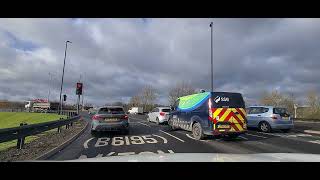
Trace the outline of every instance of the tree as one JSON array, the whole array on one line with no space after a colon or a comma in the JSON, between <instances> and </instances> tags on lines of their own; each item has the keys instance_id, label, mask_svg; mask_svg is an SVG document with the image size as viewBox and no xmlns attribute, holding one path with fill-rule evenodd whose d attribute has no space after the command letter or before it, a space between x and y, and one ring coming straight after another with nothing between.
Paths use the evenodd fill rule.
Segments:
<instances>
[{"instance_id":1,"label":"tree","mask_svg":"<svg viewBox=\"0 0 320 180\"><path fill-rule=\"evenodd\" d=\"M131 98L129 102L129 107L132 107L139 106L143 103L141 103L141 99L140 96L137 95L132 97Z\"/></svg>"},{"instance_id":2,"label":"tree","mask_svg":"<svg viewBox=\"0 0 320 180\"><path fill-rule=\"evenodd\" d=\"M290 114L294 114L294 105L296 102L296 100L293 94L285 94L281 93L276 90L275 90L270 93L268 92L264 92L261 99L260 98L260 103L263 105L286 108L289 113Z\"/></svg>"},{"instance_id":3,"label":"tree","mask_svg":"<svg viewBox=\"0 0 320 180\"><path fill-rule=\"evenodd\" d=\"M319 97L318 98L317 94L315 90L310 90L307 94L307 105L310 107L310 111L309 114L310 112L309 116L310 115L316 114L319 110L320 106Z\"/></svg>"},{"instance_id":4,"label":"tree","mask_svg":"<svg viewBox=\"0 0 320 180\"><path fill-rule=\"evenodd\" d=\"M174 87L170 89L168 99L170 104L173 105L177 98L178 98L182 96L190 95L196 93L195 88L193 88L190 84L183 81L184 82L178 83L177 83Z\"/></svg>"},{"instance_id":5,"label":"tree","mask_svg":"<svg viewBox=\"0 0 320 180\"><path fill-rule=\"evenodd\" d=\"M153 107L155 102L154 102L156 99L157 98L156 91L152 86L148 85L146 86L142 89L142 91L140 95L142 106L144 107L144 111L150 111Z\"/></svg>"}]
</instances>

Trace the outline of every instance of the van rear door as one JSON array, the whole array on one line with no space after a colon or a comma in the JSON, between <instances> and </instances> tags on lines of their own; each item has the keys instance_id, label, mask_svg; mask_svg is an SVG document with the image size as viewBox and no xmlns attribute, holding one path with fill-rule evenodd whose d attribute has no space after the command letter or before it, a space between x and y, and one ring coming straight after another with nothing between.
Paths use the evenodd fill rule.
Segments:
<instances>
[{"instance_id":1,"label":"van rear door","mask_svg":"<svg viewBox=\"0 0 320 180\"><path fill-rule=\"evenodd\" d=\"M220 92L212 92L209 105L209 120L213 121L213 126L214 130L222 133L223 132L227 133L228 132L241 132L246 130L247 128L246 115L245 107L245 103L241 94L240 93Z\"/></svg>"}]
</instances>

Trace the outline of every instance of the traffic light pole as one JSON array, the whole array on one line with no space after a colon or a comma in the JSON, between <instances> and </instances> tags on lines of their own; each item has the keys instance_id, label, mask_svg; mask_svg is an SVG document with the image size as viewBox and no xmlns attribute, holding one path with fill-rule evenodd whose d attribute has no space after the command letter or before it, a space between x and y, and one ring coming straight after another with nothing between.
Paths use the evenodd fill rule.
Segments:
<instances>
[{"instance_id":1,"label":"traffic light pole","mask_svg":"<svg viewBox=\"0 0 320 180\"><path fill-rule=\"evenodd\" d=\"M80 99L80 95L78 95L77 106L77 114L79 114L79 107Z\"/></svg>"}]
</instances>

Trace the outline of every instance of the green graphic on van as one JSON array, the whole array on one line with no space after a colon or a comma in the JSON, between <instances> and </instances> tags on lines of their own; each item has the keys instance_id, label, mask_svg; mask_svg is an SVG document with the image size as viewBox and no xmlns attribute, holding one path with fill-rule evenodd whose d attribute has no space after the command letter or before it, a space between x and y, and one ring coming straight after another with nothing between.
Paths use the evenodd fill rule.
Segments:
<instances>
[{"instance_id":1,"label":"green graphic on van","mask_svg":"<svg viewBox=\"0 0 320 180\"><path fill-rule=\"evenodd\" d=\"M179 100L180 100L179 102L178 109L182 111L188 111L196 109L199 106L210 97L210 92L206 92L202 93L194 94L188 96L180 97Z\"/></svg>"}]
</instances>

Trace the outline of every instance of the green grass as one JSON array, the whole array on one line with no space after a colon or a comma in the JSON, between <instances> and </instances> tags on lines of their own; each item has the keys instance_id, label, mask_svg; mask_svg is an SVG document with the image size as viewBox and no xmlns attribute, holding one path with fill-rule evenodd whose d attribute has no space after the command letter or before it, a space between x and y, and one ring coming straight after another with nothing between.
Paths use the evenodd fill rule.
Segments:
<instances>
[{"instance_id":1,"label":"green grass","mask_svg":"<svg viewBox=\"0 0 320 180\"><path fill-rule=\"evenodd\" d=\"M0 129L5 128L7 128L16 127L20 125L20 123L34 124L45 122L59 120L61 116L63 118L67 118L67 116L60 115L54 114L37 113L19 112L0 112ZM8 149L8 148L16 146L17 142L17 140L12 140L14 141L11 141L0 143L0 151L2 151ZM25 142L26 144L40 137L36 136L29 136L25 138ZM40 134L43 134L48 133L52 131L56 131L58 129L53 129Z\"/></svg>"},{"instance_id":2,"label":"green grass","mask_svg":"<svg viewBox=\"0 0 320 180\"><path fill-rule=\"evenodd\" d=\"M58 120L61 118L59 117L66 118L66 116L63 116L55 114L38 113L20 112L0 112L0 129L5 128L7 128L16 127L20 125L20 123L34 124L51 121Z\"/></svg>"}]
</instances>

